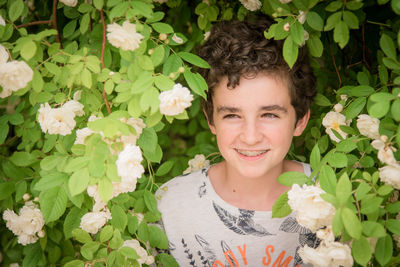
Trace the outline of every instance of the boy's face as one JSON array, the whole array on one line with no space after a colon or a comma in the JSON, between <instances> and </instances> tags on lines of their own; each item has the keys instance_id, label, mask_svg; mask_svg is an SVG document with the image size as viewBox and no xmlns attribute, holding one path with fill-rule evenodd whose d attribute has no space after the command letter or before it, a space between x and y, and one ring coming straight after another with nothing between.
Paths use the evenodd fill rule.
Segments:
<instances>
[{"instance_id":1,"label":"boy's face","mask_svg":"<svg viewBox=\"0 0 400 267\"><path fill-rule=\"evenodd\" d=\"M219 149L226 162L229 171L248 177L258 178L274 173L282 168L283 161L291 145L292 137L300 135L306 126L308 119L308 114L296 122L295 110L291 103L288 88L286 82L274 76L262 74L258 74L255 78L250 79L242 78L239 85L232 89L226 88L227 78L223 79L215 89L213 97L213 125L209 125L212 133L216 135Z\"/></svg>"}]
</instances>

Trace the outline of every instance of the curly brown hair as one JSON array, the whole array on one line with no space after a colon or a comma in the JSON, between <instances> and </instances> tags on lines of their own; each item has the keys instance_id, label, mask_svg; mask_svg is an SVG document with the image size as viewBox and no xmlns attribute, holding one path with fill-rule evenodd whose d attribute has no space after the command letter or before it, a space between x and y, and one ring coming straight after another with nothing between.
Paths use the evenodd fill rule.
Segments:
<instances>
[{"instance_id":1,"label":"curly brown hair","mask_svg":"<svg viewBox=\"0 0 400 267\"><path fill-rule=\"evenodd\" d=\"M316 81L311 68L309 64L307 51L305 47L300 47L297 60L294 66L290 68L283 58L282 52L283 42L265 38L264 31L267 31L271 24L270 20L262 19L254 22L248 21L223 21L215 25L211 28L209 37L199 49L199 56L206 60L212 68L199 70L205 79L208 85L207 100L203 101L203 108L210 124L213 124L213 100L212 100L214 89L224 77L228 77L227 87L232 89L239 85L240 77L250 78L254 78L257 74L262 73L269 75L277 75L287 81L292 104L296 112L296 116L297 120L305 115L309 109L316 94Z\"/></svg>"}]
</instances>

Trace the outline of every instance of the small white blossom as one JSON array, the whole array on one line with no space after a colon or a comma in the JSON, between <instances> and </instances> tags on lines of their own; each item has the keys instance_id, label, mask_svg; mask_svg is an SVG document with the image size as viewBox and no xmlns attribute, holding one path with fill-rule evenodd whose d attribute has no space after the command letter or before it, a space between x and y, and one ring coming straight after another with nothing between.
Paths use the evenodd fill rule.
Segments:
<instances>
[{"instance_id":1,"label":"small white blossom","mask_svg":"<svg viewBox=\"0 0 400 267\"><path fill-rule=\"evenodd\" d=\"M304 24L306 20L306 12L305 12L301 10L299 12L298 21L302 24Z\"/></svg>"},{"instance_id":2,"label":"small white blossom","mask_svg":"<svg viewBox=\"0 0 400 267\"><path fill-rule=\"evenodd\" d=\"M387 146L382 140L378 139L375 140L371 142L371 146L378 150L378 154L377 156L379 160L383 163L390 165L395 165L398 163L397 162L394 156L393 151L390 146Z\"/></svg>"},{"instance_id":3,"label":"small white blossom","mask_svg":"<svg viewBox=\"0 0 400 267\"><path fill-rule=\"evenodd\" d=\"M23 196L23 200L26 201L28 201L30 198L31 197L29 193L25 193Z\"/></svg>"},{"instance_id":4,"label":"small white blossom","mask_svg":"<svg viewBox=\"0 0 400 267\"><path fill-rule=\"evenodd\" d=\"M25 245L29 244L34 243L38 240L37 233L43 229L44 223L44 219L42 214L40 210L32 201L28 201L20 210L18 216L15 212L8 209L3 213L3 220L7 221L6 225L18 238L18 243Z\"/></svg>"},{"instance_id":5,"label":"small white blossom","mask_svg":"<svg viewBox=\"0 0 400 267\"><path fill-rule=\"evenodd\" d=\"M190 166L182 173L189 173L197 171L209 166L211 161L207 160L203 154L197 154L193 159L189 160L188 165Z\"/></svg>"},{"instance_id":6,"label":"small white blossom","mask_svg":"<svg viewBox=\"0 0 400 267\"><path fill-rule=\"evenodd\" d=\"M4 46L0 44L0 64L3 64L7 62L9 58L9 55L7 51Z\"/></svg>"},{"instance_id":7,"label":"small white blossom","mask_svg":"<svg viewBox=\"0 0 400 267\"><path fill-rule=\"evenodd\" d=\"M284 24L283 29L284 31L289 32L290 28L290 24L288 22Z\"/></svg>"},{"instance_id":8,"label":"small white blossom","mask_svg":"<svg viewBox=\"0 0 400 267\"><path fill-rule=\"evenodd\" d=\"M136 32L136 25L129 22L130 21L124 21L122 26L116 23L108 24L107 27L107 38L110 43L114 46L118 48L122 48L124 50L128 50L132 51L138 48L141 41L144 37L140 34Z\"/></svg>"},{"instance_id":9,"label":"small white blossom","mask_svg":"<svg viewBox=\"0 0 400 267\"><path fill-rule=\"evenodd\" d=\"M42 104L38 112L38 120L42 130L45 134L47 132L50 134L55 134L66 135L71 134L73 128L75 127L76 123L74 119L75 113L70 109L63 109L62 107L58 108L51 108L48 103Z\"/></svg>"},{"instance_id":10,"label":"small white blossom","mask_svg":"<svg viewBox=\"0 0 400 267\"><path fill-rule=\"evenodd\" d=\"M339 142L340 141L335 135L332 130L333 129L339 133L345 140L348 134L344 132L340 129L340 125L347 125L350 123L346 122L346 118L343 114L333 111L329 111L325 116L322 121L322 125L326 128L326 132L330 137L333 141Z\"/></svg>"},{"instance_id":11,"label":"small white blossom","mask_svg":"<svg viewBox=\"0 0 400 267\"><path fill-rule=\"evenodd\" d=\"M261 8L262 4L259 0L239 0L246 9L250 11L255 11Z\"/></svg>"},{"instance_id":12,"label":"small white blossom","mask_svg":"<svg viewBox=\"0 0 400 267\"><path fill-rule=\"evenodd\" d=\"M88 212L81 218L80 227L82 229L87 232L92 234L96 234L106 223L110 216L105 212Z\"/></svg>"},{"instance_id":13,"label":"small white blossom","mask_svg":"<svg viewBox=\"0 0 400 267\"><path fill-rule=\"evenodd\" d=\"M350 248L348 245L337 242L322 242L316 249L312 248L307 245L299 249L299 254L304 263L309 263L316 267L335 267L340 266L345 267L349 267L353 266L353 259Z\"/></svg>"},{"instance_id":14,"label":"small white blossom","mask_svg":"<svg viewBox=\"0 0 400 267\"><path fill-rule=\"evenodd\" d=\"M292 210L296 212L296 218L299 224L309 229L314 232L323 227L331 224L333 217L335 213L335 208L329 203L323 200L320 196L321 194L326 193L320 188L315 186L311 186L303 185L301 188L298 184L294 184L288 192L288 203Z\"/></svg>"},{"instance_id":15,"label":"small white blossom","mask_svg":"<svg viewBox=\"0 0 400 267\"><path fill-rule=\"evenodd\" d=\"M138 255L140 257L137 260L140 266L143 264L149 265L154 263L154 258L152 255L148 255L147 251L140 245L139 241L135 239L130 239L132 240L125 240L123 244L123 247L129 247L134 249Z\"/></svg>"},{"instance_id":16,"label":"small white blossom","mask_svg":"<svg viewBox=\"0 0 400 267\"><path fill-rule=\"evenodd\" d=\"M32 80L33 76L33 72L26 62L22 61L10 61L6 63L0 64L0 86L2 86L4 91L14 91L14 92L18 90L26 87L28 83Z\"/></svg>"},{"instance_id":17,"label":"small white blossom","mask_svg":"<svg viewBox=\"0 0 400 267\"><path fill-rule=\"evenodd\" d=\"M347 101L348 97L347 95L343 94L341 95L340 96L341 100L346 101Z\"/></svg>"},{"instance_id":18,"label":"small white blossom","mask_svg":"<svg viewBox=\"0 0 400 267\"><path fill-rule=\"evenodd\" d=\"M60 2L64 3L66 6L75 7L77 5L78 1L79 0L60 0Z\"/></svg>"},{"instance_id":19,"label":"small white blossom","mask_svg":"<svg viewBox=\"0 0 400 267\"><path fill-rule=\"evenodd\" d=\"M85 113L83 109L84 107L84 105L75 100L71 100L64 103L65 104L61 107L65 110L70 110L77 116L83 116Z\"/></svg>"},{"instance_id":20,"label":"small white blossom","mask_svg":"<svg viewBox=\"0 0 400 267\"><path fill-rule=\"evenodd\" d=\"M379 128L380 120L376 118L373 118L366 114L362 114L358 116L358 117L356 125L361 134L369 138L374 139L379 139L380 137L379 132Z\"/></svg>"},{"instance_id":21,"label":"small white blossom","mask_svg":"<svg viewBox=\"0 0 400 267\"><path fill-rule=\"evenodd\" d=\"M141 151L139 147L131 144L127 144L124 148L119 154L116 162L118 174L122 180L131 181L136 181L144 173L144 169L141 163L143 159Z\"/></svg>"},{"instance_id":22,"label":"small white blossom","mask_svg":"<svg viewBox=\"0 0 400 267\"><path fill-rule=\"evenodd\" d=\"M339 113L343 111L343 105L339 103L337 104L335 104L334 107L334 111Z\"/></svg>"},{"instance_id":23,"label":"small white blossom","mask_svg":"<svg viewBox=\"0 0 400 267\"><path fill-rule=\"evenodd\" d=\"M173 89L160 93L159 97L160 103L160 112L165 115L172 116L177 115L183 112L186 108L190 107L193 100L193 96L187 88L182 86L182 85L178 83L174 85Z\"/></svg>"},{"instance_id":24,"label":"small white blossom","mask_svg":"<svg viewBox=\"0 0 400 267\"><path fill-rule=\"evenodd\" d=\"M0 25L5 26L6 25L5 21L1 15L0 16Z\"/></svg>"},{"instance_id":25,"label":"small white blossom","mask_svg":"<svg viewBox=\"0 0 400 267\"><path fill-rule=\"evenodd\" d=\"M172 40L178 44L182 44L183 43L183 39L176 35L176 33L174 33L173 37L172 35Z\"/></svg>"},{"instance_id":26,"label":"small white blossom","mask_svg":"<svg viewBox=\"0 0 400 267\"><path fill-rule=\"evenodd\" d=\"M389 185L394 187L394 188L399 190L400 188L400 165L398 164L394 165L388 165L381 168L379 168L379 176L382 181Z\"/></svg>"}]
</instances>

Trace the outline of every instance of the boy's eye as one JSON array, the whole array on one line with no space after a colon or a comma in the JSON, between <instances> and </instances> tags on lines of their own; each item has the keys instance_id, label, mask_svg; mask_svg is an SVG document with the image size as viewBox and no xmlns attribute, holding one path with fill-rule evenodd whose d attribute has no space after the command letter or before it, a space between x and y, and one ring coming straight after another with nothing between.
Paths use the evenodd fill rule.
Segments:
<instances>
[{"instance_id":1,"label":"boy's eye","mask_svg":"<svg viewBox=\"0 0 400 267\"><path fill-rule=\"evenodd\" d=\"M223 116L223 119L238 118L238 115L236 114L227 114Z\"/></svg>"},{"instance_id":2,"label":"boy's eye","mask_svg":"<svg viewBox=\"0 0 400 267\"><path fill-rule=\"evenodd\" d=\"M262 114L262 117L271 118L279 118L279 116L275 114L271 113L266 113Z\"/></svg>"}]
</instances>

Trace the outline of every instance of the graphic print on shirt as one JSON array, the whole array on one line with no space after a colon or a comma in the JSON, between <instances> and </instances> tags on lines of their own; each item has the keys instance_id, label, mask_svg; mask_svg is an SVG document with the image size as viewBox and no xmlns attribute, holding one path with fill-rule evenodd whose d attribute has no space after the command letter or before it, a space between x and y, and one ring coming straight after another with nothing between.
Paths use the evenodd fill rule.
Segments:
<instances>
[{"instance_id":1,"label":"graphic print on shirt","mask_svg":"<svg viewBox=\"0 0 400 267\"><path fill-rule=\"evenodd\" d=\"M199 235L195 234L196 241L197 241L203 250L203 254L201 251L198 251L198 255L200 256L200 260L202 261L203 266L210 267L212 267L213 264L216 260L216 256L213 250L208 242L203 238Z\"/></svg>"},{"instance_id":2,"label":"graphic print on shirt","mask_svg":"<svg viewBox=\"0 0 400 267\"><path fill-rule=\"evenodd\" d=\"M204 181L203 184L199 187L199 191L198 192L199 198L202 198L205 194L206 196L207 191L206 187L206 183Z\"/></svg>"},{"instance_id":3,"label":"graphic print on shirt","mask_svg":"<svg viewBox=\"0 0 400 267\"><path fill-rule=\"evenodd\" d=\"M238 234L243 235L247 235L262 236L273 235L268 232L265 228L260 225L255 223L252 218L254 215L254 211L246 210L242 209L238 209L240 214L240 215L236 216L232 215L226 210L221 207L214 202L213 201L213 206L215 211L220 219L227 228L233 231Z\"/></svg>"},{"instance_id":4,"label":"graphic print on shirt","mask_svg":"<svg viewBox=\"0 0 400 267\"><path fill-rule=\"evenodd\" d=\"M317 248L321 240L316 237L316 234L312 233L309 229L300 225L295 218L291 217L289 217L284 220L279 229L280 230L289 233L299 233L299 242L302 248L306 245L307 245L312 248ZM295 254L293 267L299 265L303 262L301 258L298 253L298 251L300 247L298 247Z\"/></svg>"},{"instance_id":5,"label":"graphic print on shirt","mask_svg":"<svg viewBox=\"0 0 400 267\"><path fill-rule=\"evenodd\" d=\"M184 249L184 253L185 253L187 258L190 262L189 261L190 266L197 267L194 257L192 253L188 247L188 245L185 241L183 237L181 241Z\"/></svg>"}]
</instances>

